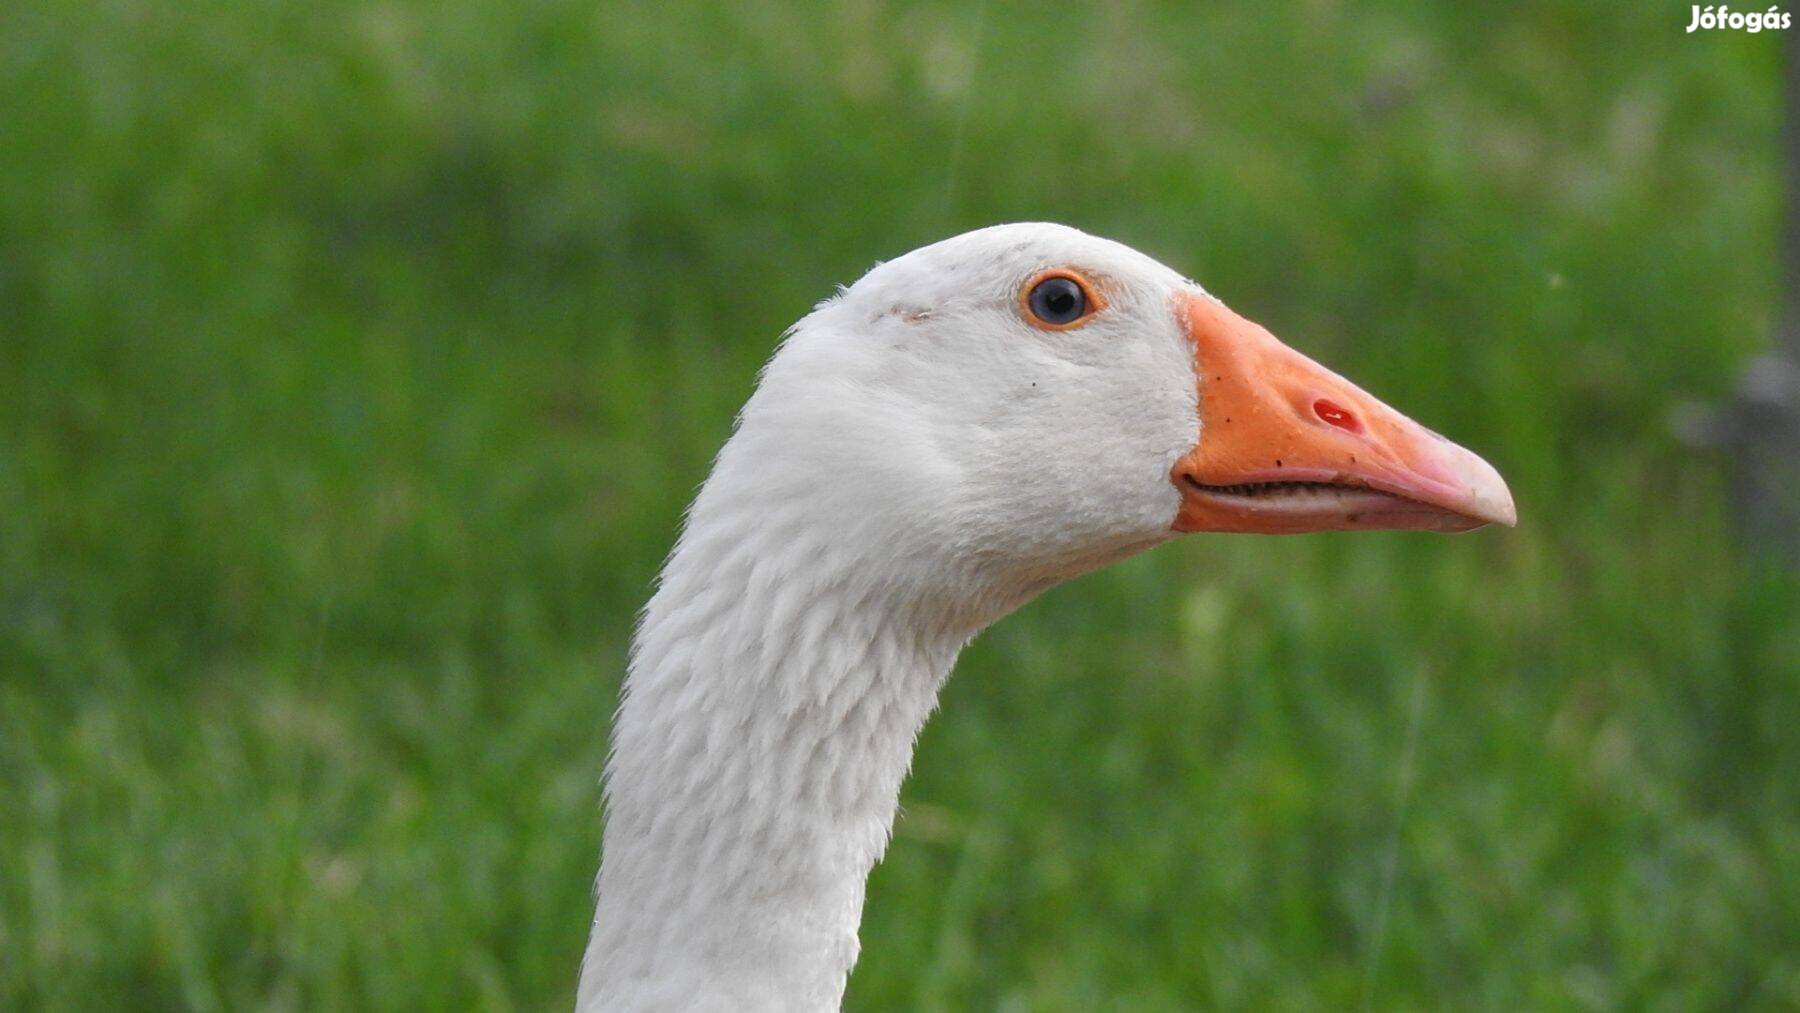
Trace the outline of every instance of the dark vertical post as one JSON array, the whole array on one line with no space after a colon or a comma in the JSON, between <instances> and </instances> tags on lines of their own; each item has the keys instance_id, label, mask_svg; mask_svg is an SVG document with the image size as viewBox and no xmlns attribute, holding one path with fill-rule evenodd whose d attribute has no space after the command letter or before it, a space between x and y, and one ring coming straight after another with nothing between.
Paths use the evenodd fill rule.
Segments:
<instances>
[{"instance_id":1,"label":"dark vertical post","mask_svg":"<svg viewBox=\"0 0 1800 1013\"><path fill-rule=\"evenodd\" d=\"M1785 46L1784 103L1782 146L1784 189L1782 218L1780 311L1770 352L1750 362L1739 383L1738 400L1745 445L1738 464L1736 477L1748 548L1760 554L1762 547L1784 555L1790 563L1800 567L1800 57L1792 43Z\"/></svg>"},{"instance_id":2,"label":"dark vertical post","mask_svg":"<svg viewBox=\"0 0 1800 1013\"><path fill-rule=\"evenodd\" d=\"M1745 549L1759 561L1785 561L1800 568L1800 60L1791 44L1787 47L1783 85L1784 118L1781 149L1784 183L1780 246L1780 309L1770 351L1751 360L1741 373L1733 400L1717 409L1687 412L1677 427L1691 442L1720 449L1730 456L1732 496L1742 526Z\"/></svg>"}]
</instances>

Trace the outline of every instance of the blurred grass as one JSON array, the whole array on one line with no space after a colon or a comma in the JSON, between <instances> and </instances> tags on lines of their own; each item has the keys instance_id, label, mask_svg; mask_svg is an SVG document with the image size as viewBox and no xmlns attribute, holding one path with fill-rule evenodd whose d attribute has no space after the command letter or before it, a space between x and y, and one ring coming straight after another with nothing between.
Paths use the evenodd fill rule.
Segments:
<instances>
[{"instance_id":1,"label":"blurred grass","mask_svg":"<svg viewBox=\"0 0 1800 1013\"><path fill-rule=\"evenodd\" d=\"M0 1007L541 1008L571 999L598 846L597 775L630 625L690 496L782 327L876 259L991 221L1054 218L1146 248L1417 417L1487 453L1514 484L1522 527L1454 539L1391 535L1192 539L1050 593L972 646L924 738L892 852L873 878L852 1008L1793 1007L1800 983L1800 587L1732 538L1718 461L1684 452L1666 434L1671 404L1719 394L1773 324L1778 36L1684 35L1683 10L1594 4L1069 7L851 4L713 9L678 5L25 2L0 11L0 934Z\"/></svg>"}]
</instances>

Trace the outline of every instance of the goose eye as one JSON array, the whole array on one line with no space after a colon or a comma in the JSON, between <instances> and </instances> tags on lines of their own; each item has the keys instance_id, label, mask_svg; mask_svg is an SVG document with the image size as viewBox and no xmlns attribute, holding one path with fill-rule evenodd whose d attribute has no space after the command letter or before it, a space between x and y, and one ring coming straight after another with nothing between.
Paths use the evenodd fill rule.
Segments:
<instances>
[{"instance_id":1,"label":"goose eye","mask_svg":"<svg viewBox=\"0 0 1800 1013\"><path fill-rule=\"evenodd\" d=\"M1065 325L1080 319L1088 312L1088 299L1081 285L1068 277L1052 276L1042 280L1031 289L1026 300L1030 313L1043 323L1055 326Z\"/></svg>"}]
</instances>

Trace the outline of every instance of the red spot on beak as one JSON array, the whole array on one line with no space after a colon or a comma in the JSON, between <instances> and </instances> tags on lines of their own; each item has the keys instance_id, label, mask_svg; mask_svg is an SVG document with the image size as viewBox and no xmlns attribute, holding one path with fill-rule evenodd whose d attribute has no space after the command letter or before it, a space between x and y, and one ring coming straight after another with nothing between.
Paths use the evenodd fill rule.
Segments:
<instances>
[{"instance_id":1,"label":"red spot on beak","mask_svg":"<svg viewBox=\"0 0 1800 1013\"><path fill-rule=\"evenodd\" d=\"M1333 426L1352 432L1360 432L1361 424L1351 412L1326 399L1318 399L1313 406L1314 413L1323 421Z\"/></svg>"}]
</instances>

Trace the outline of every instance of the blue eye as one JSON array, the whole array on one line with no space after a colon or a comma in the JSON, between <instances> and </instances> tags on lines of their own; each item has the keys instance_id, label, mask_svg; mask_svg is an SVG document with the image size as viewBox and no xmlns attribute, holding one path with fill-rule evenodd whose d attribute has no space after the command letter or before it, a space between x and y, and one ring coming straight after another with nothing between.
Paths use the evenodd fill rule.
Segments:
<instances>
[{"instance_id":1,"label":"blue eye","mask_svg":"<svg viewBox=\"0 0 1800 1013\"><path fill-rule=\"evenodd\" d=\"M1041 322L1054 326L1062 326L1078 320L1087 314L1089 308L1086 294L1080 285L1068 277L1052 276L1041 281L1030 290L1026 302L1030 312Z\"/></svg>"}]
</instances>

